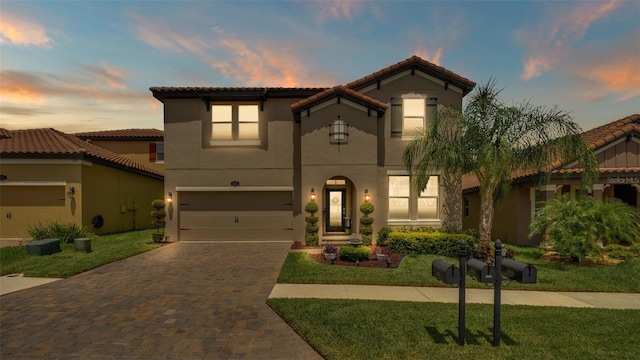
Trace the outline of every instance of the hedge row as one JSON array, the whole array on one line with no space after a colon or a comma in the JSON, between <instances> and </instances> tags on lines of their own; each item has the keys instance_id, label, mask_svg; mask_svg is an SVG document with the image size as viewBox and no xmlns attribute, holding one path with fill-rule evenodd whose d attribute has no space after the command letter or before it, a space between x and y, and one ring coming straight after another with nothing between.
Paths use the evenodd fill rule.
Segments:
<instances>
[{"instance_id":1,"label":"hedge row","mask_svg":"<svg viewBox=\"0 0 640 360\"><path fill-rule=\"evenodd\" d=\"M468 249L468 255L475 254L477 247L477 241L473 236L464 234L434 233L429 233L415 232L411 233L399 232L391 232L388 237L389 248L392 252L410 254L432 254L450 257L457 257L458 255L460 242L465 241Z\"/></svg>"}]
</instances>

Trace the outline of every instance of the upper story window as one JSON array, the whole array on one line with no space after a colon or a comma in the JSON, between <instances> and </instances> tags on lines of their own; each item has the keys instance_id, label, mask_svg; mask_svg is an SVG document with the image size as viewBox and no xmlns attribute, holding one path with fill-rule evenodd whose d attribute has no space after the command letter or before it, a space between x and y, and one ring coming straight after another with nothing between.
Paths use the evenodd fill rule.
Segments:
<instances>
[{"instance_id":1,"label":"upper story window","mask_svg":"<svg viewBox=\"0 0 640 360\"><path fill-rule=\"evenodd\" d=\"M415 188L411 186L411 178L407 175L392 175L388 177L389 191L389 214L388 218L390 222L397 221L428 221L439 220L439 180L438 176L430 176L427 186L422 192L418 193Z\"/></svg>"},{"instance_id":2,"label":"upper story window","mask_svg":"<svg viewBox=\"0 0 640 360\"><path fill-rule=\"evenodd\" d=\"M437 110L437 98L428 98L422 95L416 94L410 94L399 98L395 98L391 99L391 137L401 137L405 140L410 140L420 133L420 129L427 129L432 121L435 117Z\"/></svg>"},{"instance_id":3,"label":"upper story window","mask_svg":"<svg viewBox=\"0 0 640 360\"><path fill-rule=\"evenodd\" d=\"M259 107L256 103L255 105L212 105L211 110L212 120L211 145L260 145L259 122Z\"/></svg>"},{"instance_id":4,"label":"upper story window","mask_svg":"<svg viewBox=\"0 0 640 360\"><path fill-rule=\"evenodd\" d=\"M149 162L154 163L164 163L164 143L162 142L157 142L153 143L149 143Z\"/></svg>"}]
</instances>

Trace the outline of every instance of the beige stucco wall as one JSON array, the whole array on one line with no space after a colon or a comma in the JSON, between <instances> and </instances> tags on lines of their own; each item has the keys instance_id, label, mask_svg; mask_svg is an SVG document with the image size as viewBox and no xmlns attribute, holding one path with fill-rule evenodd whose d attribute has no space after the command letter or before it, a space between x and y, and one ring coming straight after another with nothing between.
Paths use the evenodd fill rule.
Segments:
<instances>
[{"instance_id":1,"label":"beige stucco wall","mask_svg":"<svg viewBox=\"0 0 640 360\"><path fill-rule=\"evenodd\" d=\"M91 143L135 161L151 168L152 169L161 171L165 168L162 162L158 163L149 161L149 144L157 142L153 141L143 141L121 140L115 141L91 140Z\"/></svg>"}]
</instances>

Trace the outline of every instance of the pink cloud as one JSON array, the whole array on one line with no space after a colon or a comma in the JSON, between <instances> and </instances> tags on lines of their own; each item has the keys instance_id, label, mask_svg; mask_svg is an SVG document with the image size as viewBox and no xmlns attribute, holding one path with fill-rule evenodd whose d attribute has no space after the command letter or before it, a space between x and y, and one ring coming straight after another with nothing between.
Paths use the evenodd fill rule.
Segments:
<instances>
[{"instance_id":1,"label":"pink cloud","mask_svg":"<svg viewBox=\"0 0 640 360\"><path fill-rule=\"evenodd\" d=\"M100 83L96 86L99 88L104 86L99 85L102 84L106 84L108 87L122 90L129 88L125 82L126 75L126 71L122 69L115 67L109 65L103 62L101 67L90 65L80 65Z\"/></svg>"},{"instance_id":2,"label":"pink cloud","mask_svg":"<svg viewBox=\"0 0 640 360\"><path fill-rule=\"evenodd\" d=\"M7 13L3 13L0 23L0 44L11 44L21 46L30 46L49 47L52 45L53 41L47 34L43 26L35 22L25 19L19 18Z\"/></svg>"},{"instance_id":3,"label":"pink cloud","mask_svg":"<svg viewBox=\"0 0 640 360\"><path fill-rule=\"evenodd\" d=\"M344 18L349 21L352 21L355 13L360 11L363 7L365 1L343 0L315 0L311 2L315 16L317 22L321 23L329 19L337 19Z\"/></svg>"},{"instance_id":4,"label":"pink cloud","mask_svg":"<svg viewBox=\"0 0 640 360\"><path fill-rule=\"evenodd\" d=\"M440 60L442 56L443 51L444 51L442 47L440 47L434 52L436 53L431 53L426 49L422 47L421 47L414 51L414 54L422 58L423 59L428 61L437 65L440 65Z\"/></svg>"},{"instance_id":5,"label":"pink cloud","mask_svg":"<svg viewBox=\"0 0 640 360\"><path fill-rule=\"evenodd\" d=\"M570 54L572 45L583 38L590 25L598 20L605 18L614 10L620 6L621 2L614 0L604 2L579 2L570 12L555 12L548 22L543 23L537 31L525 30L518 36L525 46L527 54L524 63L524 69L520 79L527 80L537 77L545 72L552 70Z\"/></svg>"}]
</instances>

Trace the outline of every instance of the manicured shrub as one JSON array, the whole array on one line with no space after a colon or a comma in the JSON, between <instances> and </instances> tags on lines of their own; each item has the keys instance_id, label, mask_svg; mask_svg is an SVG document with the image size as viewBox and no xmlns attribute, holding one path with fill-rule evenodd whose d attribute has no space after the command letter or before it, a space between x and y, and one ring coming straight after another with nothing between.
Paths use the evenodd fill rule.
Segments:
<instances>
[{"instance_id":1,"label":"manicured shrub","mask_svg":"<svg viewBox=\"0 0 640 360\"><path fill-rule=\"evenodd\" d=\"M472 236L463 234L426 233L421 233L413 232L409 233L399 232L391 232L388 236L389 247L392 252L410 254L432 254L450 257L457 257L459 250L459 243L464 240L467 245L467 251L469 255L475 254L477 247L477 242Z\"/></svg>"},{"instance_id":2,"label":"manicured shrub","mask_svg":"<svg viewBox=\"0 0 640 360\"><path fill-rule=\"evenodd\" d=\"M608 253L609 258L621 260L625 261L631 259L635 256L634 255L631 251L625 250L613 250Z\"/></svg>"},{"instance_id":3,"label":"manicured shrub","mask_svg":"<svg viewBox=\"0 0 640 360\"><path fill-rule=\"evenodd\" d=\"M306 222L305 231L305 246L318 246L319 239L318 235L319 227L317 224L319 219L315 214L318 210L318 205L313 201L309 201L305 206L305 211L311 215L304 218Z\"/></svg>"},{"instance_id":4,"label":"manicured shrub","mask_svg":"<svg viewBox=\"0 0 640 360\"><path fill-rule=\"evenodd\" d=\"M380 229L379 228L377 235L377 240L376 238L377 245L381 246L385 246L388 245L388 236L392 231L393 230L389 227L384 227Z\"/></svg>"},{"instance_id":5,"label":"manicured shrub","mask_svg":"<svg viewBox=\"0 0 640 360\"><path fill-rule=\"evenodd\" d=\"M151 206L155 210L151 210L152 224L156 231L152 236L154 243L161 243L163 238L163 234L159 230L164 227L166 223L165 221L166 213L164 209L165 205L164 200L157 199L152 201Z\"/></svg>"},{"instance_id":6,"label":"manicured shrub","mask_svg":"<svg viewBox=\"0 0 640 360\"><path fill-rule=\"evenodd\" d=\"M635 257L639 257L640 255L640 243L639 243L631 246L629 250L633 253Z\"/></svg>"},{"instance_id":7,"label":"manicured shrub","mask_svg":"<svg viewBox=\"0 0 640 360\"><path fill-rule=\"evenodd\" d=\"M373 230L372 225L374 221L373 217L368 216L374 211L374 207L370 202L365 202L360 206L360 210L363 215L360 219L359 233L362 237L363 245L372 245L372 238Z\"/></svg>"},{"instance_id":8,"label":"manicured shrub","mask_svg":"<svg viewBox=\"0 0 640 360\"><path fill-rule=\"evenodd\" d=\"M61 223L54 221L44 225L40 222L36 225L29 226L27 233L31 236L33 240L37 240L53 238L59 239L61 243L73 243L76 238L86 238L92 235L87 229L86 227L81 227L74 223Z\"/></svg>"},{"instance_id":9,"label":"manicured shrub","mask_svg":"<svg viewBox=\"0 0 640 360\"><path fill-rule=\"evenodd\" d=\"M617 244L610 244L606 246L605 249L607 252L618 251L627 251L627 247L626 249L624 246Z\"/></svg>"},{"instance_id":10,"label":"manicured shrub","mask_svg":"<svg viewBox=\"0 0 640 360\"><path fill-rule=\"evenodd\" d=\"M369 246L339 246L340 259L344 261L351 261L351 262L367 260L369 258L370 250Z\"/></svg>"}]
</instances>

